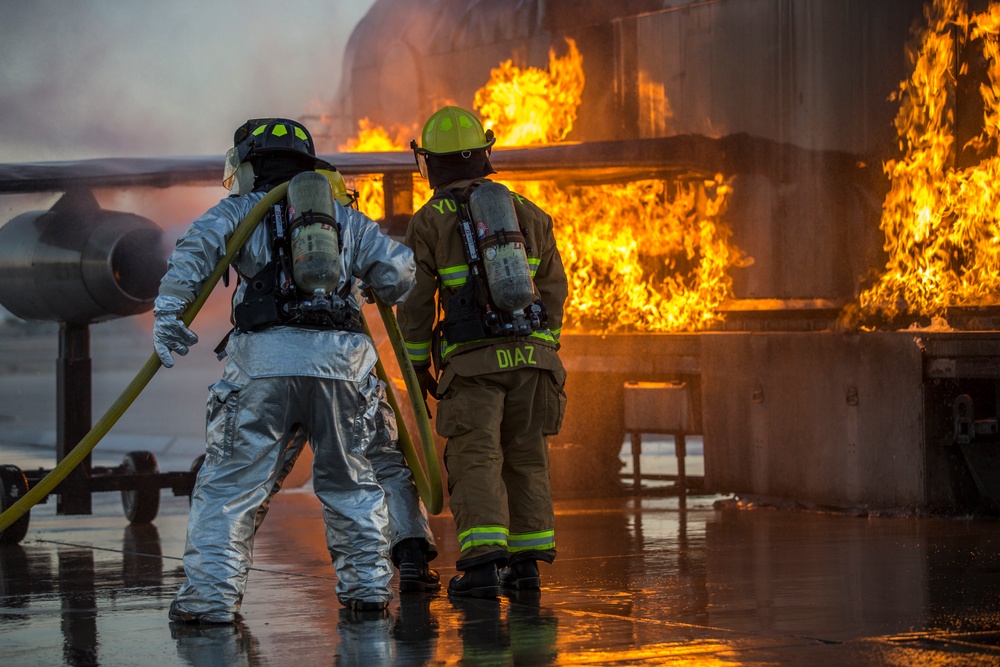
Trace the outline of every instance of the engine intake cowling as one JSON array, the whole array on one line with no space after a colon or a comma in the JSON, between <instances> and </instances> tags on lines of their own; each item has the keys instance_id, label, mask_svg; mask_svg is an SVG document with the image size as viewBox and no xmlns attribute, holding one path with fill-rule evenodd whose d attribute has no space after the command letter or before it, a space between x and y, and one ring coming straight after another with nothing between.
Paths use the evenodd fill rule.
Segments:
<instances>
[{"instance_id":1,"label":"engine intake cowling","mask_svg":"<svg viewBox=\"0 0 1000 667\"><path fill-rule=\"evenodd\" d=\"M0 304L22 319L56 321L77 324L97 322L140 313L151 309L166 267L166 253L160 228L151 221L135 214L103 210L89 192L66 194L50 210L22 213L0 228Z\"/></svg>"}]
</instances>

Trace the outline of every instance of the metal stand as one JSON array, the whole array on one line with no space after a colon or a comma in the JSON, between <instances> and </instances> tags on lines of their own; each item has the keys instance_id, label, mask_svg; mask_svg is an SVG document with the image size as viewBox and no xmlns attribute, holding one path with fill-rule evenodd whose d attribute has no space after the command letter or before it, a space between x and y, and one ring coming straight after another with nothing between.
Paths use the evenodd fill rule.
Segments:
<instances>
[{"instance_id":1,"label":"metal stand","mask_svg":"<svg viewBox=\"0 0 1000 667\"><path fill-rule=\"evenodd\" d=\"M160 489L170 488L175 495L191 495L199 462L197 458L190 471L166 473L160 473L155 456L150 452L136 451L127 453L122 464L115 467L93 467L90 453L50 492L57 496L57 513L65 515L88 515L92 513L92 493L107 491L121 491L126 517L133 523L149 523L158 513ZM89 325L60 322L59 334L59 355L57 360L56 451L57 463L63 461L92 428L92 367ZM23 471L24 478L29 488L33 487L51 471L39 469ZM11 466L18 475L23 473Z\"/></svg>"},{"instance_id":2,"label":"metal stand","mask_svg":"<svg viewBox=\"0 0 1000 667\"><path fill-rule=\"evenodd\" d=\"M686 456L686 442L684 432L673 432L668 434L674 438L675 446L675 453L677 460L677 475L646 475L645 480L674 481L682 501L686 497L687 483L685 460ZM641 466L641 454L642 436L640 432L630 432L632 460L633 464L632 477L633 489L636 494L641 493L643 476Z\"/></svg>"},{"instance_id":3,"label":"metal stand","mask_svg":"<svg viewBox=\"0 0 1000 667\"><path fill-rule=\"evenodd\" d=\"M686 384L682 382L625 382L624 387L624 417L626 432L630 434L633 469L631 474L633 491L637 494L642 493L642 479L674 481L683 506L688 486L685 466L686 450L686 433L689 428L690 400ZM641 463L642 433L663 433L674 437L678 475L643 475Z\"/></svg>"},{"instance_id":4,"label":"metal stand","mask_svg":"<svg viewBox=\"0 0 1000 667\"><path fill-rule=\"evenodd\" d=\"M90 355L90 338L88 325L60 323L57 368L57 408L56 413L57 427L56 454L57 462L61 462L92 428L92 361ZM57 513L68 515L89 515L92 511L91 493L87 487L91 474L91 457L89 453L81 464L68 475L57 498Z\"/></svg>"}]
</instances>

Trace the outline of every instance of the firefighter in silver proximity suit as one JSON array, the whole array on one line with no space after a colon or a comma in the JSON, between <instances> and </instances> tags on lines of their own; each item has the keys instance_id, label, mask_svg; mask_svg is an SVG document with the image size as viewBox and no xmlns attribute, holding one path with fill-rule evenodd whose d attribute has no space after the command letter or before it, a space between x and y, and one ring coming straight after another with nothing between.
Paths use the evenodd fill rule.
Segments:
<instances>
[{"instance_id":1,"label":"firefighter in silver proximity suit","mask_svg":"<svg viewBox=\"0 0 1000 667\"><path fill-rule=\"evenodd\" d=\"M267 219L256 228L232 264L241 279L233 295L235 329L228 339L223 377L209 389L206 454L192 493L184 560L186 579L170 608L172 621L230 624L236 620L247 585L257 514L284 470L288 448L304 435L314 449L313 488L322 505L331 554L337 573L336 596L348 608L361 611L383 610L392 596L386 500L366 453L377 433L382 389L372 370L378 355L344 300L336 297L333 317L293 309L290 321L283 303L272 309L276 322L252 310L241 325L240 314L261 301L259 293L247 293L267 284L267 273L276 263L273 225ZM227 162L236 183L233 193L196 220L176 243L154 305L153 346L165 366L173 366L172 351L183 355L198 338L179 318L225 253L226 240L269 189L305 171L331 167L316 158L310 133L296 121L281 119L250 120L237 131ZM362 279L384 303L399 304L413 288L414 265L411 251L382 233L375 222L356 210L333 203L333 217L339 232L339 282L336 292L346 295L355 279Z\"/></svg>"},{"instance_id":2,"label":"firefighter in silver proximity suit","mask_svg":"<svg viewBox=\"0 0 1000 667\"><path fill-rule=\"evenodd\" d=\"M364 455L371 463L378 482L384 490L389 518L389 538L391 559L399 571L399 592L404 593L432 593L440 590L440 578L438 572L427 565L437 556L436 543L410 472L398 444L398 429L395 415L385 396L386 386L379 380L380 403L376 424L377 431ZM263 522L272 498L281 488L306 443L305 435L301 433L286 449L284 466L268 497L258 510L255 522L255 531ZM332 550L335 545L335 535L327 530L327 543Z\"/></svg>"},{"instance_id":3,"label":"firefighter in silver proximity suit","mask_svg":"<svg viewBox=\"0 0 1000 667\"><path fill-rule=\"evenodd\" d=\"M379 380L379 407L376 423L377 431L364 454L372 464L378 482L384 490L389 517L390 556L399 573L399 592L404 593L432 593L440 590L440 577L436 570L429 568L428 563L437 557L436 542L428 523L426 511L421 503L411 472L399 447L396 416L388 402L385 384ZM255 523L255 530L260 527L269 508L271 499L280 489L306 444L306 435L300 431L294 441L286 448L284 456L285 462L270 494L258 511ZM359 310L364 298L361 286L356 284L348 299L352 307ZM335 537L327 531L327 543L331 545Z\"/></svg>"}]
</instances>

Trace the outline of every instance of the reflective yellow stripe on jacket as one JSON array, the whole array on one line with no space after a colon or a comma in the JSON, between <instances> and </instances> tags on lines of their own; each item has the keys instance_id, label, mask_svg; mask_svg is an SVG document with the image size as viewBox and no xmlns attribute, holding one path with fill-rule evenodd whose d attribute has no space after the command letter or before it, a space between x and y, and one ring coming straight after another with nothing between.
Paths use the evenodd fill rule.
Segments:
<instances>
[{"instance_id":1,"label":"reflective yellow stripe on jacket","mask_svg":"<svg viewBox=\"0 0 1000 667\"><path fill-rule=\"evenodd\" d=\"M467 281L469 274L469 268L468 264L442 268L438 270L441 282L445 286L452 289L456 289L462 287Z\"/></svg>"},{"instance_id":2,"label":"reflective yellow stripe on jacket","mask_svg":"<svg viewBox=\"0 0 1000 667\"><path fill-rule=\"evenodd\" d=\"M431 341L418 341L417 342L405 341L405 345L409 356L412 363L419 367L425 366L430 363Z\"/></svg>"}]
</instances>

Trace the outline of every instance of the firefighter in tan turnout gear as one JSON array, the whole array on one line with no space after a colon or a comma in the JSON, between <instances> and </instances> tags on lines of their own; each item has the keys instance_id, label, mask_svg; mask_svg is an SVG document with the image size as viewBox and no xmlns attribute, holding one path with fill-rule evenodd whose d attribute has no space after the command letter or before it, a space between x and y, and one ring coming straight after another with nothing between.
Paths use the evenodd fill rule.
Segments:
<instances>
[{"instance_id":1,"label":"firefighter in tan turnout gear","mask_svg":"<svg viewBox=\"0 0 1000 667\"><path fill-rule=\"evenodd\" d=\"M415 290L397 310L401 329L424 392L438 397L436 429L447 441L444 456L452 511L462 552L456 566L463 573L449 581L449 596L495 598L501 590L538 591L540 583L537 561L553 562L556 550L546 436L558 433L565 407L565 372L558 356L558 339L568 287L550 216L524 197L485 177L494 172L488 156L495 140L473 113L449 105L435 112L425 124L419 144L411 142L420 171L435 191L431 199L413 215L404 241L414 252L417 266Z\"/></svg>"}]
</instances>

